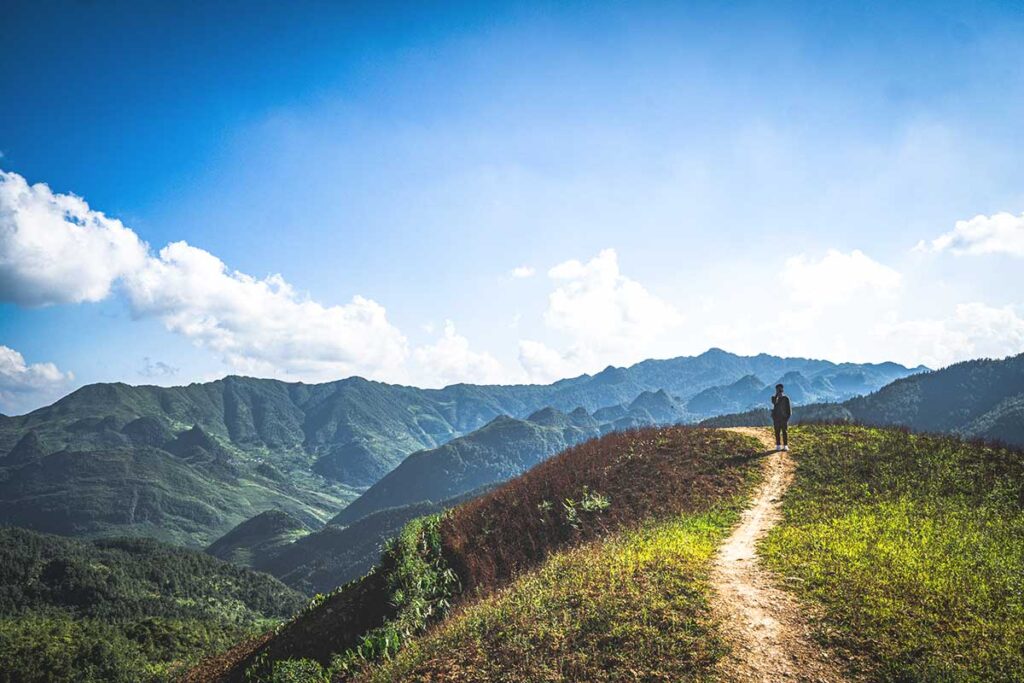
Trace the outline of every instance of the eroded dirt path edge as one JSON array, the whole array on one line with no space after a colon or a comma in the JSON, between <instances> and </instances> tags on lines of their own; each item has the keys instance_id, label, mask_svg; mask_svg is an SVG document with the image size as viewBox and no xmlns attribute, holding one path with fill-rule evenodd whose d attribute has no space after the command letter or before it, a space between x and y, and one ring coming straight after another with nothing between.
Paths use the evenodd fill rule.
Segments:
<instances>
[{"instance_id":1,"label":"eroded dirt path edge","mask_svg":"<svg viewBox=\"0 0 1024 683\"><path fill-rule=\"evenodd\" d=\"M769 572L762 567L756 552L757 543L780 519L781 498L794 478L795 464L787 451L774 452L774 438L769 429L739 427L730 429L757 438L771 453L762 460L763 480L738 524L720 548L714 560L711 581L714 592L712 604L714 612L731 647L731 653L718 665L721 678L726 681L749 682L790 681L837 682L845 680L837 663L812 640L803 609L792 596L776 587Z\"/></svg>"}]
</instances>

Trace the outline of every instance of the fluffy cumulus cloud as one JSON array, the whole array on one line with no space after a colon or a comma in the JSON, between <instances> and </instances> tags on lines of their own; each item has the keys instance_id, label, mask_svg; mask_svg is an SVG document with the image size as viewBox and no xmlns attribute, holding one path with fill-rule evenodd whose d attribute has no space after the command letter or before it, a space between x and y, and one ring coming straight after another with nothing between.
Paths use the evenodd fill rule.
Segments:
<instances>
[{"instance_id":1,"label":"fluffy cumulus cloud","mask_svg":"<svg viewBox=\"0 0 1024 683\"><path fill-rule=\"evenodd\" d=\"M915 248L920 251L949 251L958 255L1005 254L1024 258L1024 212L1019 217L1005 211L990 216L978 215L970 219L956 221L953 230L943 234L928 243L922 241Z\"/></svg>"},{"instance_id":2,"label":"fluffy cumulus cloud","mask_svg":"<svg viewBox=\"0 0 1024 683\"><path fill-rule=\"evenodd\" d=\"M55 194L44 184L29 185L19 174L0 171L0 299L26 306L96 301L106 298L115 280L142 267L147 258L147 247L134 232L118 221L93 210L81 198L68 194Z\"/></svg>"},{"instance_id":3,"label":"fluffy cumulus cloud","mask_svg":"<svg viewBox=\"0 0 1024 683\"><path fill-rule=\"evenodd\" d=\"M902 277L899 272L874 260L858 249L845 253L831 248L822 258L814 259L802 254L787 259L780 279L784 290L777 299L789 298L799 305L824 306L845 303L858 297L879 295L886 296L894 294L901 287Z\"/></svg>"},{"instance_id":4,"label":"fluffy cumulus cloud","mask_svg":"<svg viewBox=\"0 0 1024 683\"><path fill-rule=\"evenodd\" d=\"M589 261L569 260L551 268L548 275L556 286L549 296L544 321L547 327L566 336L570 340L566 351L555 351L539 341L526 340L520 343L520 362L531 379L542 380L595 370L606 364L621 364L641 360L666 333L677 329L683 317L675 307L650 292L638 282L622 274L615 249L605 249Z\"/></svg>"},{"instance_id":5,"label":"fluffy cumulus cloud","mask_svg":"<svg viewBox=\"0 0 1024 683\"><path fill-rule=\"evenodd\" d=\"M457 382L482 383L498 383L508 379L505 370L495 358L486 352L476 352L471 350L469 340L458 333L453 321L445 321L443 335L432 344L419 347L413 353L418 370L417 383L423 386L438 387Z\"/></svg>"},{"instance_id":6,"label":"fluffy cumulus cloud","mask_svg":"<svg viewBox=\"0 0 1024 683\"><path fill-rule=\"evenodd\" d=\"M49 362L28 364L20 352L0 344L0 406L6 414L21 412L22 406L36 406L40 399L50 399L63 390L74 379L71 372L63 372L54 364Z\"/></svg>"},{"instance_id":7,"label":"fluffy cumulus cloud","mask_svg":"<svg viewBox=\"0 0 1024 683\"><path fill-rule=\"evenodd\" d=\"M511 274L513 278L523 279L532 277L536 272L534 267L526 265L522 265L512 269Z\"/></svg>"},{"instance_id":8,"label":"fluffy cumulus cloud","mask_svg":"<svg viewBox=\"0 0 1024 683\"><path fill-rule=\"evenodd\" d=\"M898 320L878 323L872 333L893 358L910 358L934 368L942 367L954 362L981 357L1000 358L1024 351L1024 320L1012 306L995 307L977 302L956 305L951 316L945 318Z\"/></svg>"},{"instance_id":9,"label":"fluffy cumulus cloud","mask_svg":"<svg viewBox=\"0 0 1024 683\"><path fill-rule=\"evenodd\" d=\"M673 306L647 291L640 283L627 277L620 272L617 255L614 249L605 249L587 263L571 260L553 267L549 272L549 277L560 284L550 295L544 321L553 329L562 331L596 348L620 348L624 346L644 344L681 323L681 316Z\"/></svg>"},{"instance_id":10,"label":"fluffy cumulus cloud","mask_svg":"<svg viewBox=\"0 0 1024 683\"><path fill-rule=\"evenodd\" d=\"M596 370L601 366L602 360L598 353L580 344L575 345L563 351L556 350L539 341L531 340L519 340L519 363L531 382L549 382L564 378L578 375L584 372Z\"/></svg>"},{"instance_id":11,"label":"fluffy cumulus cloud","mask_svg":"<svg viewBox=\"0 0 1024 683\"><path fill-rule=\"evenodd\" d=\"M366 374L379 378L397 379L397 370L407 356L406 339L387 319L385 308L373 301L357 296L345 305L327 306L299 295L279 274L260 279L237 271L229 271L222 261L210 253L181 241L165 246L141 268L125 277L125 288L135 315L160 317L166 327L221 355L239 372L314 380L331 379L352 374Z\"/></svg>"},{"instance_id":12,"label":"fluffy cumulus cloud","mask_svg":"<svg viewBox=\"0 0 1024 683\"><path fill-rule=\"evenodd\" d=\"M360 373L381 379L400 379L408 352L405 337L388 321L384 307L358 295L345 305L326 306L297 293L279 274L262 279L229 269L214 255L183 242L171 243L154 255L132 230L90 208L82 198L55 193L43 184L29 186L20 175L5 172L0 178L0 299L26 306L102 300L119 281L136 316L156 316L167 328L218 354L238 372L316 381Z\"/></svg>"}]
</instances>

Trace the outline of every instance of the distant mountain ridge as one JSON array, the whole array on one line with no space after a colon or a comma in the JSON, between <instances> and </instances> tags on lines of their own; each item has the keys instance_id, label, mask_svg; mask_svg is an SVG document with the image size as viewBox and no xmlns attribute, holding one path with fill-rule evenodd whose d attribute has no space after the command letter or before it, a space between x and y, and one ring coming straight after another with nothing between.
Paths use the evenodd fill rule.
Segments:
<instances>
[{"instance_id":1,"label":"distant mountain ridge","mask_svg":"<svg viewBox=\"0 0 1024 683\"><path fill-rule=\"evenodd\" d=\"M795 401L794 422L830 420L853 421L874 425L903 425L919 431L956 433L962 436L996 440L1024 447L1024 353L1002 359L983 359L961 362L936 371L899 379L870 394L853 398L840 403L802 405ZM711 426L730 426L744 424L768 424L768 412L762 409L707 419L704 424Z\"/></svg>"},{"instance_id":2,"label":"distant mountain ridge","mask_svg":"<svg viewBox=\"0 0 1024 683\"><path fill-rule=\"evenodd\" d=\"M243 521L269 509L280 509L311 527L320 526L413 453L438 448L503 416L521 420L546 408L596 421L600 430L623 429L644 424L695 421L721 410L713 403L696 410L688 404L701 390L730 385L749 374L769 381L797 372L813 386L834 387L822 400L837 400L860 389L871 390L915 371L895 364L835 364L827 361L759 355L747 358L714 349L698 356L644 362L543 385L487 386L460 384L438 389L420 389L353 378L317 385L238 377L179 387L131 386L121 383L88 385L46 407L21 416L0 418L0 521L43 531L83 537L118 535L149 536L193 546L205 546Z\"/></svg>"}]
</instances>

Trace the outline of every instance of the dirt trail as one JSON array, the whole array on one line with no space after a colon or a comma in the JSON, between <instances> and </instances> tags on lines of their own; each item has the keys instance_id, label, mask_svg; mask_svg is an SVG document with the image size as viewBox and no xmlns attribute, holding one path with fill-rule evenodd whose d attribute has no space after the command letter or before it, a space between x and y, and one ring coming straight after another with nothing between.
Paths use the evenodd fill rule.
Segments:
<instances>
[{"instance_id":1,"label":"dirt trail","mask_svg":"<svg viewBox=\"0 0 1024 683\"><path fill-rule=\"evenodd\" d=\"M795 464L788 452L772 452L763 462L763 481L737 526L721 547L715 559L711 579L715 594L713 608L733 651L718 667L723 680L743 682L805 681L831 683L845 680L837 663L812 640L803 610L793 597L775 587L770 574L762 567L756 552L756 543L779 521L781 498L793 479ZM735 431L758 438L768 450L774 451L774 440L769 430L761 428L731 428Z\"/></svg>"}]
</instances>

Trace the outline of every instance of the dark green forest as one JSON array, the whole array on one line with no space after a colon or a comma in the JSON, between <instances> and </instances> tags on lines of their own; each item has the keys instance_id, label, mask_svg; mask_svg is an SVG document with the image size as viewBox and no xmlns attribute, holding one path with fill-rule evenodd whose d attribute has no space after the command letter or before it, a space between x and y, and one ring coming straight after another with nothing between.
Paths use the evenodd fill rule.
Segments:
<instances>
[{"instance_id":1,"label":"dark green forest","mask_svg":"<svg viewBox=\"0 0 1024 683\"><path fill-rule=\"evenodd\" d=\"M0 530L0 663L0 680L25 683L36 681L163 681L175 671L244 638L262 631L301 609L306 599L268 575L256 573L198 552L177 548L147 539L118 539L84 542L4 526Z\"/></svg>"}]
</instances>

